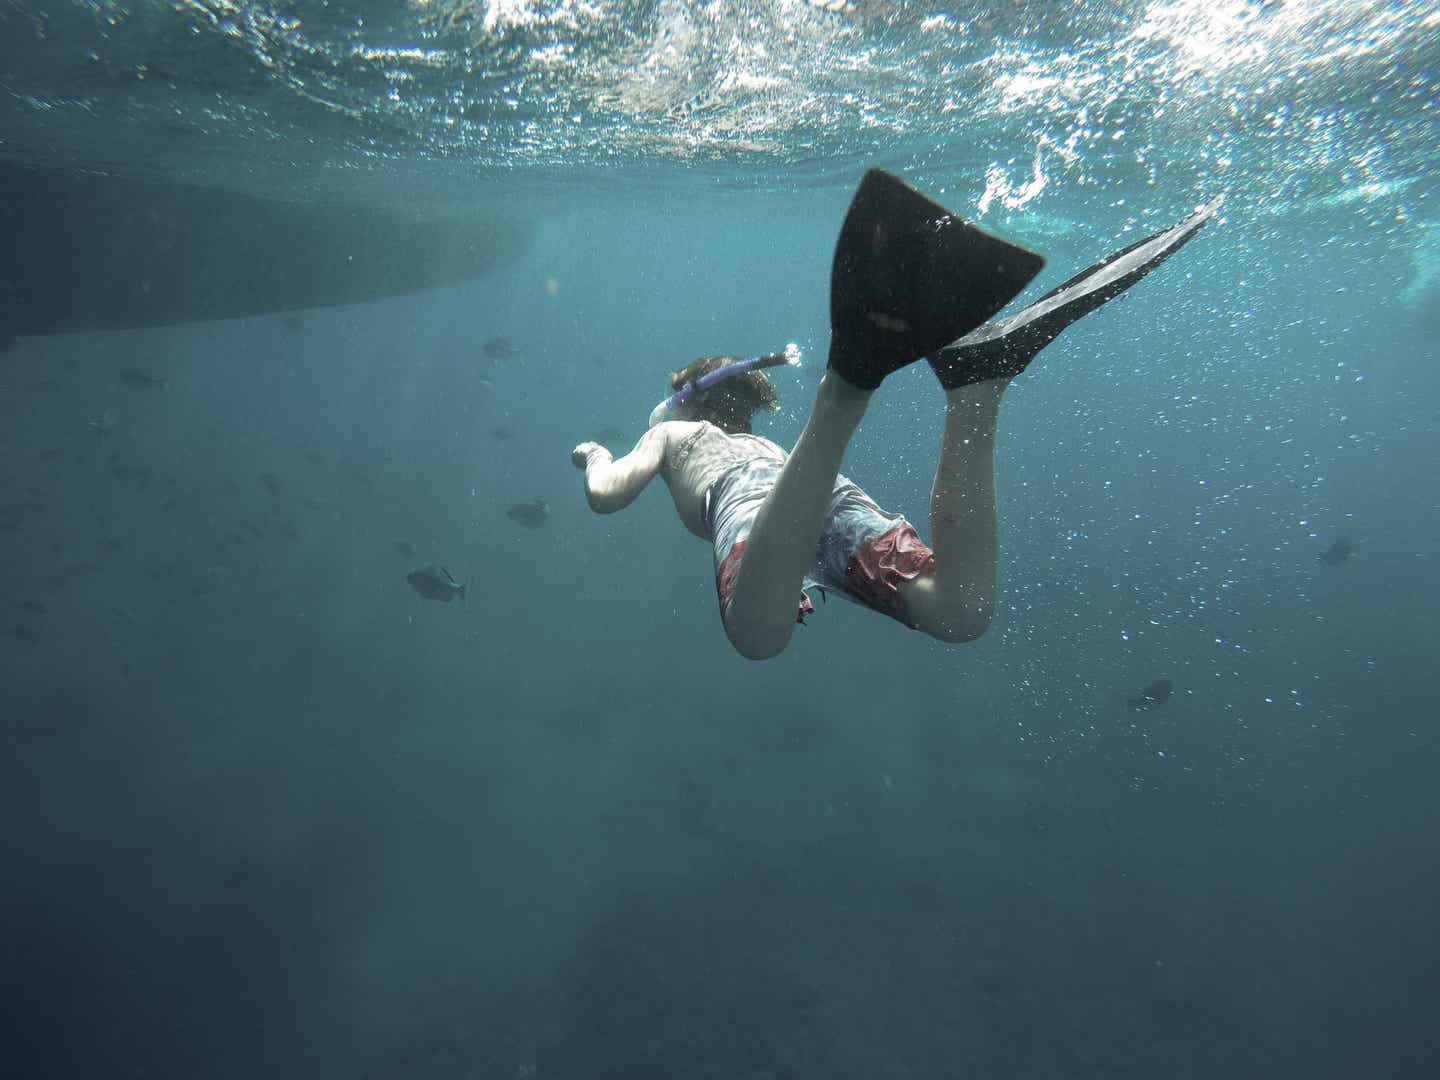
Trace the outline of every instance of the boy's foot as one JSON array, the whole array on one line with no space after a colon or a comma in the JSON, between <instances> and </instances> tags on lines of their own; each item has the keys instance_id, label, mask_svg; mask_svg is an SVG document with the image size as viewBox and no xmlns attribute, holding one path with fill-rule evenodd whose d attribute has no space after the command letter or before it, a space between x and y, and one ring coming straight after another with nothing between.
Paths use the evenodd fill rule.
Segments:
<instances>
[{"instance_id":1,"label":"boy's foot","mask_svg":"<svg viewBox=\"0 0 1440 1080\"><path fill-rule=\"evenodd\" d=\"M1014 316L991 323L950 343L930 358L931 365L946 390L983 381L1017 376L1040 351L1072 323L1127 290L1187 242L1207 222L1221 202L1218 197L1201 207L1180 224L1131 244L1075 276Z\"/></svg>"},{"instance_id":2,"label":"boy's foot","mask_svg":"<svg viewBox=\"0 0 1440 1080\"><path fill-rule=\"evenodd\" d=\"M889 373L929 354L984 323L1020 292L1043 266L1043 258L971 226L887 172L876 169L866 173L854 197L837 242L832 272L830 367L855 387L873 391Z\"/></svg>"}]
</instances>

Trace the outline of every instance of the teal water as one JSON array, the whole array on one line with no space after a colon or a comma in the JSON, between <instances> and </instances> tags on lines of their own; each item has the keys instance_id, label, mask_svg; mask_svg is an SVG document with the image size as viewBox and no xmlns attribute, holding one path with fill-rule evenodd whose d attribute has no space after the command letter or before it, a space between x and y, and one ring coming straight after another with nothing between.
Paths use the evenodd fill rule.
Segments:
<instances>
[{"instance_id":1,"label":"teal water","mask_svg":"<svg viewBox=\"0 0 1440 1080\"><path fill-rule=\"evenodd\" d=\"M1425 1076L1435 1055L1437 824L1433 714L1440 250L1437 240L1435 15L1421 3L847 5L515 4L476 5L12 4L0 10L0 156L6 165L99 173L373 213L490 213L524 230L525 244L476 279L373 302L98 333L14 334L0 356L0 724L6 1070L20 1077L727 1078ZM782 407L760 430L786 444L801 430L825 352L830 251L856 179L874 163L895 170L966 216L1048 256L1031 298L1109 251L1223 193L1218 220L1133 292L1067 331L1006 394L999 451L1003 603L988 636L948 649L843 603L824 604L780 659L753 665L733 655L718 624L709 548L681 531L662 490L612 518L589 514L568 451L583 438L637 437L669 371L700 355L802 345L807 366L779 377ZM885 506L923 524L940 427L940 397L922 367L885 384L844 465ZM471 584L468 607L422 601L404 574L434 559ZM274 272L241 246L205 252L232 279ZM72 256L77 291L133 284ZM1158 677L1175 684L1163 707L1138 713L1124 704ZM532 531L504 511L536 497L550 512ZM10 247L5 280L20 282L31 255ZM1317 558L1340 539L1354 554L1336 566Z\"/></svg>"}]
</instances>

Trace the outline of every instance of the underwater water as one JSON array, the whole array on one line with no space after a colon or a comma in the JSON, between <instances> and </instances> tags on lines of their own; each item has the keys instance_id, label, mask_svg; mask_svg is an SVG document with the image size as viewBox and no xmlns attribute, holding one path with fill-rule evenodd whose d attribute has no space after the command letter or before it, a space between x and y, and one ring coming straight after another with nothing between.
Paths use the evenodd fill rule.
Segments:
<instances>
[{"instance_id":1,"label":"underwater water","mask_svg":"<svg viewBox=\"0 0 1440 1080\"><path fill-rule=\"evenodd\" d=\"M1434 700L1440 435L1440 85L1433 6L1400 0L1126 0L1110 3L647 3L4 0L0 14L0 960L3 1074L18 1077L713 1080L1427 1076L1440 1049L1432 1005L1440 994L1440 806ZM1057 339L1005 394L998 450L1002 601L978 643L948 647L839 600L821 604L779 659L741 660L720 627L710 547L684 532L658 482L620 515L592 515L569 451L586 438L627 450L673 371L697 356L802 347L805 365L775 374L782 407L756 428L787 447L803 427L826 356L831 251L856 182L869 166L889 168L980 226L1046 254L1048 265L1021 302L1219 194L1217 218L1152 276ZM888 379L845 457L845 472L926 534L943 399L923 364ZM406 576L432 563L466 586L464 603L422 597Z\"/></svg>"}]
</instances>

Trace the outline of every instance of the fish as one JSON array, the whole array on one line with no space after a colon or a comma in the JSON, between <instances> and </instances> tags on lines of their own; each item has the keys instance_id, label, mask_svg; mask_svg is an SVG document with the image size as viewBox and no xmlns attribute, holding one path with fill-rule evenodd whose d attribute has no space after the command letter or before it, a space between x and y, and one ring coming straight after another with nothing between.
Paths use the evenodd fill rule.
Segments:
<instances>
[{"instance_id":1,"label":"fish","mask_svg":"<svg viewBox=\"0 0 1440 1080\"><path fill-rule=\"evenodd\" d=\"M324 456L318 451L310 450L303 455L310 464L318 466L324 463Z\"/></svg>"},{"instance_id":2,"label":"fish","mask_svg":"<svg viewBox=\"0 0 1440 1080\"><path fill-rule=\"evenodd\" d=\"M524 351L516 346L510 341L503 337L496 337L486 340L481 347L482 354L491 359L512 359L522 355Z\"/></svg>"},{"instance_id":3,"label":"fish","mask_svg":"<svg viewBox=\"0 0 1440 1080\"><path fill-rule=\"evenodd\" d=\"M53 447L41 451L38 456L40 461L58 461L64 459L66 452L65 447Z\"/></svg>"},{"instance_id":4,"label":"fish","mask_svg":"<svg viewBox=\"0 0 1440 1080\"><path fill-rule=\"evenodd\" d=\"M529 502L517 504L509 508L506 513L509 518L522 526L532 529L539 528L548 518L548 504L545 499L535 498Z\"/></svg>"},{"instance_id":5,"label":"fish","mask_svg":"<svg viewBox=\"0 0 1440 1080\"><path fill-rule=\"evenodd\" d=\"M43 614L47 611L47 607L43 602L31 600L20 601L16 606L20 609L30 614Z\"/></svg>"},{"instance_id":6,"label":"fish","mask_svg":"<svg viewBox=\"0 0 1440 1080\"><path fill-rule=\"evenodd\" d=\"M1172 695L1174 688L1173 682L1165 677L1151 683L1142 690L1139 697L1128 699L1126 703L1130 709L1138 711L1146 711L1159 707Z\"/></svg>"},{"instance_id":7,"label":"fish","mask_svg":"<svg viewBox=\"0 0 1440 1080\"><path fill-rule=\"evenodd\" d=\"M37 393L46 393L59 391L62 387L59 381L52 379L43 379L27 383L24 388L26 392Z\"/></svg>"},{"instance_id":8,"label":"fish","mask_svg":"<svg viewBox=\"0 0 1440 1080\"><path fill-rule=\"evenodd\" d=\"M464 602L467 587L456 582L448 570L435 564L428 564L409 573L405 579L419 595L426 598L448 603L458 596Z\"/></svg>"},{"instance_id":9,"label":"fish","mask_svg":"<svg viewBox=\"0 0 1440 1080\"><path fill-rule=\"evenodd\" d=\"M121 482L124 487L133 492L143 492L148 491L153 473L153 468L146 466L134 466L114 465L111 470L112 474Z\"/></svg>"},{"instance_id":10,"label":"fish","mask_svg":"<svg viewBox=\"0 0 1440 1080\"><path fill-rule=\"evenodd\" d=\"M498 440L507 441L515 437L515 430L511 427L507 425L497 425L490 429L491 435Z\"/></svg>"},{"instance_id":11,"label":"fish","mask_svg":"<svg viewBox=\"0 0 1440 1080\"><path fill-rule=\"evenodd\" d=\"M297 315L288 315L283 318L282 323L285 328L292 332L296 332L304 328L304 319Z\"/></svg>"},{"instance_id":12,"label":"fish","mask_svg":"<svg viewBox=\"0 0 1440 1080\"><path fill-rule=\"evenodd\" d=\"M1316 560L1331 566L1337 566L1348 560L1353 555L1353 547L1346 539L1338 539L1323 552L1317 556Z\"/></svg>"},{"instance_id":13,"label":"fish","mask_svg":"<svg viewBox=\"0 0 1440 1080\"><path fill-rule=\"evenodd\" d=\"M139 389L159 389L168 386L168 380L163 377L152 375L139 368L133 367L126 367L119 372L119 379L126 386Z\"/></svg>"},{"instance_id":14,"label":"fish","mask_svg":"<svg viewBox=\"0 0 1440 1080\"><path fill-rule=\"evenodd\" d=\"M1 636L14 638L28 642L32 646L38 645L40 633L32 627L21 625L12 627L0 633Z\"/></svg>"},{"instance_id":15,"label":"fish","mask_svg":"<svg viewBox=\"0 0 1440 1080\"><path fill-rule=\"evenodd\" d=\"M602 445L615 444L622 444L628 441L626 433L615 427L606 427L595 434L594 440Z\"/></svg>"},{"instance_id":16,"label":"fish","mask_svg":"<svg viewBox=\"0 0 1440 1080\"><path fill-rule=\"evenodd\" d=\"M396 552L407 559L414 558L416 551L412 544L405 540L402 539L393 541L392 546Z\"/></svg>"},{"instance_id":17,"label":"fish","mask_svg":"<svg viewBox=\"0 0 1440 1080\"><path fill-rule=\"evenodd\" d=\"M282 487L280 478L274 473L266 472L259 475L259 480L271 496L278 496Z\"/></svg>"}]
</instances>

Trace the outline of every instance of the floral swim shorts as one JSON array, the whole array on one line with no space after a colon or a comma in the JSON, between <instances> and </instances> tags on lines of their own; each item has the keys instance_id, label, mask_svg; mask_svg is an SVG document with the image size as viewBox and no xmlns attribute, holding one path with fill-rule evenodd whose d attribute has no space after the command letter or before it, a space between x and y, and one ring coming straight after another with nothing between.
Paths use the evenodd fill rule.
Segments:
<instances>
[{"instance_id":1,"label":"floral swim shorts","mask_svg":"<svg viewBox=\"0 0 1440 1080\"><path fill-rule=\"evenodd\" d=\"M812 565L804 578L802 589L818 588L911 625L897 584L934 570L934 555L903 516L886 514L863 490L842 475L837 478ZM776 483L783 463L772 459L758 459L734 467L717 479L706 493L706 522L713 541L717 589L722 616L731 602L749 531L764 499ZM802 622L814 609L809 597L802 592L797 620Z\"/></svg>"}]
</instances>

